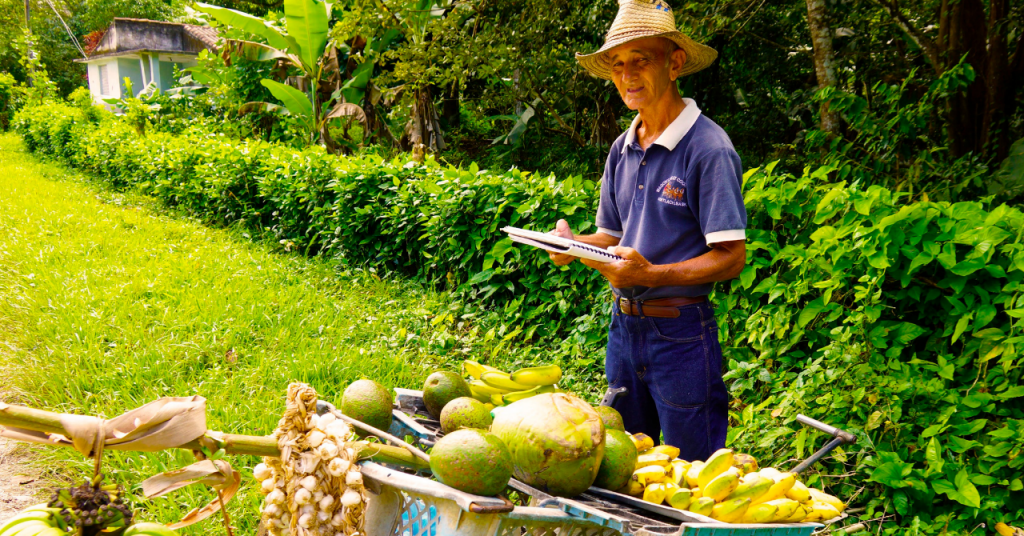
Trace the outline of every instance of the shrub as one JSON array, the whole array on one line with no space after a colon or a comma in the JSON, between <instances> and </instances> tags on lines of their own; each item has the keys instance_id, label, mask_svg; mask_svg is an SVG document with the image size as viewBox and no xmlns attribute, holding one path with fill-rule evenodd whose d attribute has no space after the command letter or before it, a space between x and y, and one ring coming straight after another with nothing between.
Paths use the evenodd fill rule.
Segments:
<instances>
[{"instance_id":1,"label":"shrub","mask_svg":"<svg viewBox=\"0 0 1024 536\"><path fill-rule=\"evenodd\" d=\"M888 523L887 533L967 531L979 523L1022 518L1021 468L1024 463L1024 393L1018 349L1024 344L1024 214L1014 207L973 202L903 202L904 194L838 179L845 172L830 165L799 174L777 174L772 163L745 174L745 197L750 217L747 267L737 280L719 285L715 295L733 400L729 443L776 465L807 456L824 438L793 423L798 412L850 429L859 437L855 446L837 450L809 480L867 508L864 519L896 514L900 527ZM142 139L116 118L89 124L81 110L58 103L22 110L14 122L31 150L54 155L121 186L131 185L210 221L242 223L307 253L331 255L345 262L373 265L455 291L469 311L498 316L521 328L504 335L534 337L540 347L556 348L542 358L567 363L600 387L598 366L604 345L606 284L578 262L559 270L533 248L518 248L498 230L507 224L545 230L564 216L577 231L590 230L598 186L580 178L541 177L517 170L501 173L384 159L374 155L337 158L317 148L299 150L258 141L238 141L191 130L179 136L158 132Z\"/></svg>"}]
</instances>

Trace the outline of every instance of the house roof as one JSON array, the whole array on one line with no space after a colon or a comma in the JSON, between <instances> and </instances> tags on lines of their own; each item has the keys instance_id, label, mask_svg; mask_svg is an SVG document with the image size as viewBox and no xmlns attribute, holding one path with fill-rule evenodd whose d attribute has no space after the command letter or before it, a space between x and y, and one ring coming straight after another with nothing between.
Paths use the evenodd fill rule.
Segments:
<instances>
[{"instance_id":1,"label":"house roof","mask_svg":"<svg viewBox=\"0 0 1024 536\"><path fill-rule=\"evenodd\" d=\"M217 32L213 28L193 25L143 19L115 18L100 41L87 58L75 61L86 62L96 59L143 52L196 55L203 50L216 51Z\"/></svg>"}]
</instances>

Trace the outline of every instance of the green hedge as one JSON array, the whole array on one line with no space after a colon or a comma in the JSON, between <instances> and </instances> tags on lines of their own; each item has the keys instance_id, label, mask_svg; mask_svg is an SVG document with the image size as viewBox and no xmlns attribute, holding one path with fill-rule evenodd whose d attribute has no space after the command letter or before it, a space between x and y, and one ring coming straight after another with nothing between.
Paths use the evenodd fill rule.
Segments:
<instances>
[{"instance_id":1,"label":"green hedge","mask_svg":"<svg viewBox=\"0 0 1024 536\"><path fill-rule=\"evenodd\" d=\"M1016 208L975 203L901 203L900 195L879 187L844 182L848 169L807 169L799 176L775 172L772 164L746 173L744 188L750 219L748 266L739 279L719 286L715 294L733 399L730 444L787 468L829 439L794 424L798 412L850 429L859 443L838 451L807 479L867 509L861 519L885 518L887 534L968 532L979 523L1022 519L1024 397L1018 348L1024 347L1024 214ZM507 224L545 229L564 216L580 231L590 227L598 190L592 182L536 176L514 170L503 174L384 160L371 156L336 158L314 148L301 151L254 141L236 141L203 133L137 135L115 119L91 124L81 110L60 103L24 110L14 122L31 150L52 155L122 186L130 185L207 219L270 231L290 247L382 267L431 284L447 285L464 299L528 326L543 326L543 343L557 348L559 337L578 338L590 359L601 352L606 325L599 317L607 290L601 280L578 263L559 271L533 249L519 250L497 231ZM554 358L566 359L564 340Z\"/></svg>"}]
</instances>

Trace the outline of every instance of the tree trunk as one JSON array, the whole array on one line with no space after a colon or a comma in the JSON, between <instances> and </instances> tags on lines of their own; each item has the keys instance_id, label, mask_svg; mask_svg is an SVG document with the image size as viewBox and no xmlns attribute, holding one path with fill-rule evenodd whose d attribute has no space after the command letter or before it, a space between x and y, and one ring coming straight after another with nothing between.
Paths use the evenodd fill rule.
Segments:
<instances>
[{"instance_id":1,"label":"tree trunk","mask_svg":"<svg viewBox=\"0 0 1024 536\"><path fill-rule=\"evenodd\" d=\"M442 103L442 116L443 126L447 129L452 129L460 126L460 103L458 86L453 82Z\"/></svg>"},{"instance_id":2,"label":"tree trunk","mask_svg":"<svg viewBox=\"0 0 1024 536\"><path fill-rule=\"evenodd\" d=\"M1007 102L1008 48L1006 32L1006 19L1008 12L1008 0L990 0L989 12L987 59L985 82L987 92L982 126L981 131L982 135L981 144L988 155L994 156L997 161L1002 161L1008 154L1009 142L1007 118Z\"/></svg>"},{"instance_id":3,"label":"tree trunk","mask_svg":"<svg viewBox=\"0 0 1024 536\"><path fill-rule=\"evenodd\" d=\"M808 21L814 49L813 60L819 89L836 85L835 60L832 39L832 33L828 24L825 0L807 0L808 14ZM820 109L820 129L829 134L837 134L839 127L839 119L838 114L829 110L829 102L822 102Z\"/></svg>"},{"instance_id":4,"label":"tree trunk","mask_svg":"<svg viewBox=\"0 0 1024 536\"><path fill-rule=\"evenodd\" d=\"M960 157L968 152L982 150L982 127L984 120L988 92L985 86L986 80L986 48L987 44L984 8L980 0L961 0L952 6L949 16L949 47L946 54L946 68L954 67L966 54L966 62L975 70L976 78L964 92L950 97L948 121L950 150L954 157Z\"/></svg>"},{"instance_id":5,"label":"tree trunk","mask_svg":"<svg viewBox=\"0 0 1024 536\"><path fill-rule=\"evenodd\" d=\"M429 87L423 87L415 90L412 114L407 130L414 160L422 161L426 152L438 153L446 148L440 123Z\"/></svg>"}]
</instances>

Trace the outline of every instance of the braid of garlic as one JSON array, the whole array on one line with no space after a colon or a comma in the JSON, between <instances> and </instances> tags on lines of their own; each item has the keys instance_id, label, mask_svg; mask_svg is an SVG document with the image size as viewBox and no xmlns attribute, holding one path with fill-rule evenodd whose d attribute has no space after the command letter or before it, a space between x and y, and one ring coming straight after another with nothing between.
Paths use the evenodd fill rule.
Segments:
<instances>
[{"instance_id":1,"label":"braid of garlic","mask_svg":"<svg viewBox=\"0 0 1024 536\"><path fill-rule=\"evenodd\" d=\"M357 536L363 532L366 495L358 465L358 450L348 445L355 435L349 425L329 414L322 416L316 414L317 394L313 388L304 383L293 383L289 385L285 412L273 434L281 452L281 457L264 457L263 462L254 468L254 475L261 483L261 491L265 496L261 511L268 530L276 536Z\"/></svg>"}]
</instances>

